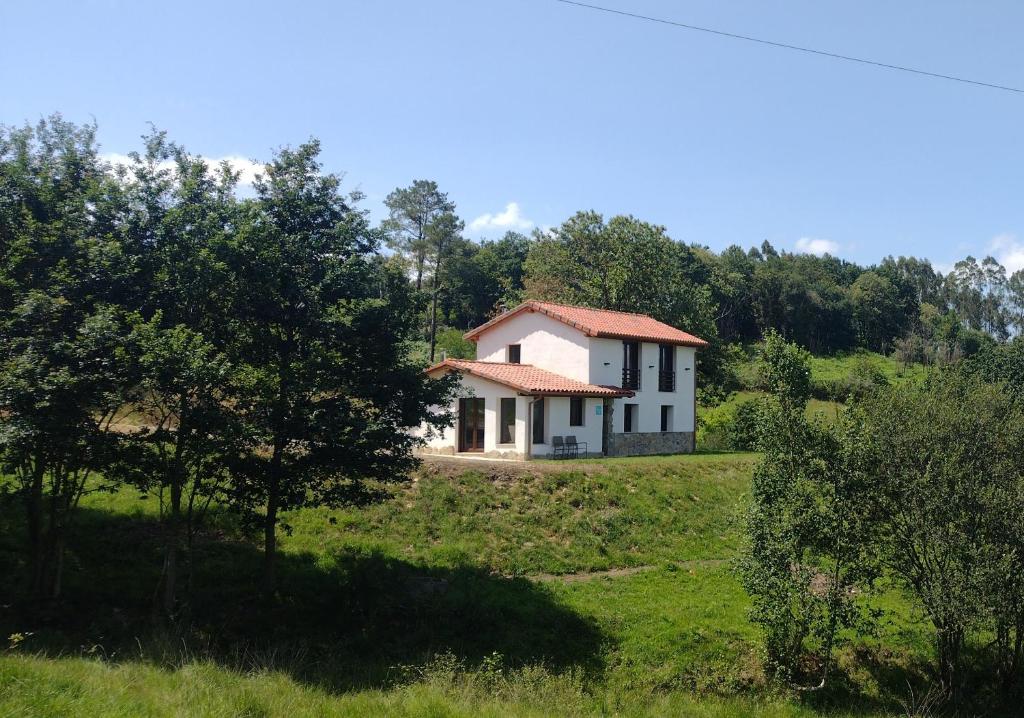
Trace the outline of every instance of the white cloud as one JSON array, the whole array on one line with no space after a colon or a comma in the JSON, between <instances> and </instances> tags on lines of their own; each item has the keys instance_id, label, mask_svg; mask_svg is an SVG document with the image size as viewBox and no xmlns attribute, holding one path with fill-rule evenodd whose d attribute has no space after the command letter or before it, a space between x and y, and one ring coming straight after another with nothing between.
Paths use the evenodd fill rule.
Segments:
<instances>
[{"instance_id":1,"label":"white cloud","mask_svg":"<svg viewBox=\"0 0 1024 718\"><path fill-rule=\"evenodd\" d=\"M229 155L217 158L207 157L199 157L207 163L210 170L217 170L222 162L227 162L233 172L240 173L239 184L247 187L253 185L256 175L264 172L264 164L236 155ZM127 155L119 153L103 153L100 158L114 165L130 166L132 162L131 158ZM158 163L158 168L165 169L174 167L174 162L170 160L165 160Z\"/></svg>"},{"instance_id":2,"label":"white cloud","mask_svg":"<svg viewBox=\"0 0 1024 718\"><path fill-rule=\"evenodd\" d=\"M831 240L817 238L803 237L796 241L796 249L801 252L813 254L821 256L825 254L836 255L840 248L839 244Z\"/></svg>"},{"instance_id":3,"label":"white cloud","mask_svg":"<svg viewBox=\"0 0 1024 718\"><path fill-rule=\"evenodd\" d=\"M497 214L485 213L475 218L469 225L470 230L476 232L491 230L528 230L534 226L534 222L523 216L520 206L515 202L509 202L503 211Z\"/></svg>"},{"instance_id":4,"label":"white cloud","mask_svg":"<svg viewBox=\"0 0 1024 718\"><path fill-rule=\"evenodd\" d=\"M993 238L989 244L988 251L1006 268L1008 275L1024 268L1024 243L1020 242L1015 234L1003 233Z\"/></svg>"}]
</instances>

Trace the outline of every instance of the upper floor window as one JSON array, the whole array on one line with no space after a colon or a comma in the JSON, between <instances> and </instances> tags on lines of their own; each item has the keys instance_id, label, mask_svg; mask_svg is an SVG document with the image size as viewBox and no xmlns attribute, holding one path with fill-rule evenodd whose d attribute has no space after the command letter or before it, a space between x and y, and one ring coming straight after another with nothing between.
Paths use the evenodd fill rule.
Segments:
<instances>
[{"instance_id":1,"label":"upper floor window","mask_svg":"<svg viewBox=\"0 0 1024 718\"><path fill-rule=\"evenodd\" d=\"M518 344L512 344L507 346L507 362L517 364L521 363L521 346Z\"/></svg>"},{"instance_id":2,"label":"upper floor window","mask_svg":"<svg viewBox=\"0 0 1024 718\"><path fill-rule=\"evenodd\" d=\"M676 387L675 358L675 347L672 345L665 345L663 344L659 346L659 391L664 392L674 392Z\"/></svg>"},{"instance_id":3,"label":"upper floor window","mask_svg":"<svg viewBox=\"0 0 1024 718\"><path fill-rule=\"evenodd\" d=\"M623 348L622 379L622 388L636 390L640 390L640 343L635 341L623 341Z\"/></svg>"}]
</instances>

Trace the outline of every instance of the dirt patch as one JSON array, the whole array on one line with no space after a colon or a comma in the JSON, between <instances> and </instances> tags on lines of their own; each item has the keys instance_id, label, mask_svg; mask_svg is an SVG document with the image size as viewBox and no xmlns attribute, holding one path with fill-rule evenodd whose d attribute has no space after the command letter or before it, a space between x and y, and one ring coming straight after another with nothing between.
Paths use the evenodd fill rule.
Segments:
<instances>
[{"instance_id":1,"label":"dirt patch","mask_svg":"<svg viewBox=\"0 0 1024 718\"><path fill-rule=\"evenodd\" d=\"M537 582L550 582L573 583L588 581L603 578L619 578L631 576L646 571L653 570L654 566L646 565L642 566L620 568L616 568L600 571L581 572L570 574L539 574L527 576L529 580Z\"/></svg>"},{"instance_id":2,"label":"dirt patch","mask_svg":"<svg viewBox=\"0 0 1024 718\"><path fill-rule=\"evenodd\" d=\"M618 568L599 571L589 571L567 574L537 574L526 576L528 580L539 582L551 582L574 583L603 578L620 578L634 575L654 569L657 566L649 565ZM691 570L695 568L713 567L722 565L728 562L728 559L696 559L698 560L683 561L673 564L678 568Z\"/></svg>"}]
</instances>

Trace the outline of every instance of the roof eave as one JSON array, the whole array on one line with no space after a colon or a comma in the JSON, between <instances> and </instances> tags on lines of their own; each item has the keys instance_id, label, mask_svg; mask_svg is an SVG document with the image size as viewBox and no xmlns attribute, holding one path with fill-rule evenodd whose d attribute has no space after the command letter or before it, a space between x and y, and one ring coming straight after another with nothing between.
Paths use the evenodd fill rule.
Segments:
<instances>
[{"instance_id":1,"label":"roof eave","mask_svg":"<svg viewBox=\"0 0 1024 718\"><path fill-rule=\"evenodd\" d=\"M605 332L600 332L590 335L599 338L622 339L628 339L645 342L696 348L706 348L709 344L704 340L697 338L695 340L663 338L632 334Z\"/></svg>"}]
</instances>

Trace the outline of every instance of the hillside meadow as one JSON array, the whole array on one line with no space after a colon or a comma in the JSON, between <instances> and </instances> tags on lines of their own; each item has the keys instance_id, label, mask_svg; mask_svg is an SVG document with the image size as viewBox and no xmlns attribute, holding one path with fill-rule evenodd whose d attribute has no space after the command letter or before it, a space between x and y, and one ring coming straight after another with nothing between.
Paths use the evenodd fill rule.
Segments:
<instances>
[{"instance_id":1,"label":"hillside meadow","mask_svg":"<svg viewBox=\"0 0 1024 718\"><path fill-rule=\"evenodd\" d=\"M730 716L891 715L920 699L932 633L893 591L872 599L871 605L884 610L877 637L842 649L839 672L825 691L803 695L768 685L762 665L757 632L746 619L747 600L730 567L740 539L737 524L756 458L753 454L713 454L531 464L428 462L391 499L366 509L297 511L286 516L279 599L268 607L255 598L260 555L249 529L230 514L216 512L197 540L190 613L178 621L189 630L152 630L153 593L161 563L156 498L127 490L87 495L73 533L63 608L44 621L30 621L12 582L4 581L0 628L8 649L0 654L0 715L192 716L381 715L687 715ZM0 574L17 576L21 529L18 507L6 504L0 518Z\"/></svg>"}]
</instances>

